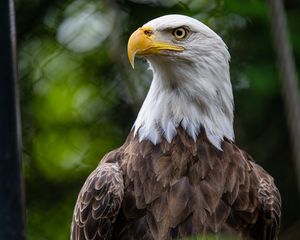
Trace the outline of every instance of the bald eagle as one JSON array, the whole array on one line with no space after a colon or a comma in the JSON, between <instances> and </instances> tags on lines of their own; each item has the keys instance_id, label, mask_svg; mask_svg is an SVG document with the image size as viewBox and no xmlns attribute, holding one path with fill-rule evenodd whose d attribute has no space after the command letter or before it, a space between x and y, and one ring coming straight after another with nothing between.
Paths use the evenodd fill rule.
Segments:
<instances>
[{"instance_id":1,"label":"bald eagle","mask_svg":"<svg viewBox=\"0 0 300 240\"><path fill-rule=\"evenodd\" d=\"M148 93L130 133L121 147L105 155L98 166L89 176L80 191L74 211L71 232L71 240L127 239L138 240L154 240L179 239L188 236L205 236L209 234L227 234L244 239L267 240L276 239L280 223L281 211L281 199L272 177L261 167L253 161L249 155L234 144L233 115L233 96L229 70L230 55L224 41L207 26L195 19L180 15L167 15L152 20L136 30L131 36L128 43L128 58L133 67L135 56L146 58L153 73L153 79Z\"/></svg>"}]
</instances>

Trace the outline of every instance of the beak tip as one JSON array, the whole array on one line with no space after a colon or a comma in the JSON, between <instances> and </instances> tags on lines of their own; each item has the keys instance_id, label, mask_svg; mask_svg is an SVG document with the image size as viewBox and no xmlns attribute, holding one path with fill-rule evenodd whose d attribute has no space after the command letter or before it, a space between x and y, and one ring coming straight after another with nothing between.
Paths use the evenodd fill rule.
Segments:
<instances>
[{"instance_id":1,"label":"beak tip","mask_svg":"<svg viewBox=\"0 0 300 240\"><path fill-rule=\"evenodd\" d=\"M134 69L134 56L133 58L129 58L129 61L132 68Z\"/></svg>"},{"instance_id":2,"label":"beak tip","mask_svg":"<svg viewBox=\"0 0 300 240\"><path fill-rule=\"evenodd\" d=\"M134 70L135 55L136 54L131 51L128 51L128 58L131 66Z\"/></svg>"}]
</instances>

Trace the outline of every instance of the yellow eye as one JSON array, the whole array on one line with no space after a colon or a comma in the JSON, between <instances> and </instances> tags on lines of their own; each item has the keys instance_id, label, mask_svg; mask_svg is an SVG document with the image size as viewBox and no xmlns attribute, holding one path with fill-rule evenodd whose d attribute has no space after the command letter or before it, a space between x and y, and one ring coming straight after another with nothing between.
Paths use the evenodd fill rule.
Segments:
<instances>
[{"instance_id":1,"label":"yellow eye","mask_svg":"<svg viewBox=\"0 0 300 240\"><path fill-rule=\"evenodd\" d=\"M188 30L183 27L179 27L179 28L174 29L172 33L177 40L181 40L187 37L188 33Z\"/></svg>"}]
</instances>

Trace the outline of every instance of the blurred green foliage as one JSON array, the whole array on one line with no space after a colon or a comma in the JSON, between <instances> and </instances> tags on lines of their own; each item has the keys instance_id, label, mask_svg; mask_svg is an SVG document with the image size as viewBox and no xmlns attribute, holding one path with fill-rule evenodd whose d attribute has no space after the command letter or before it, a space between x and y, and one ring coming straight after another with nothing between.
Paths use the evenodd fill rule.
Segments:
<instances>
[{"instance_id":1,"label":"blurred green foliage","mask_svg":"<svg viewBox=\"0 0 300 240\"><path fill-rule=\"evenodd\" d=\"M185 14L197 18L215 30L226 42L232 55L231 74L235 97L236 109L235 127L237 143L249 153L274 176L282 194L283 202L283 215L282 240L290 228L300 219L300 199L296 192L296 182L286 121L277 69L270 32L267 3L260 0L241 1L237 0L181 0L120 0L116 1L52 0L17 0L17 19L19 54L19 68L23 131L23 153L26 187L28 240L68 239L73 208L79 191L86 177L95 167L105 153L121 145L130 130L145 95L151 79L151 73L147 71L145 61L139 61L134 72L130 67L126 54L127 40L131 32L149 20L161 15L173 13ZM290 32L298 69L300 65L300 3L295 0L290 0L286 3Z\"/></svg>"}]
</instances>

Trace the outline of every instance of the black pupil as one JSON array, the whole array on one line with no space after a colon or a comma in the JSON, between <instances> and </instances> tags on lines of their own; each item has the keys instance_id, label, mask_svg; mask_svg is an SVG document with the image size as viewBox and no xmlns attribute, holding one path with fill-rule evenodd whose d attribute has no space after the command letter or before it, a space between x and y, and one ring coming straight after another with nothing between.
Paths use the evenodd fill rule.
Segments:
<instances>
[{"instance_id":1,"label":"black pupil","mask_svg":"<svg viewBox=\"0 0 300 240\"><path fill-rule=\"evenodd\" d=\"M176 35L180 37L182 37L184 34L183 30L180 29L176 31Z\"/></svg>"}]
</instances>

